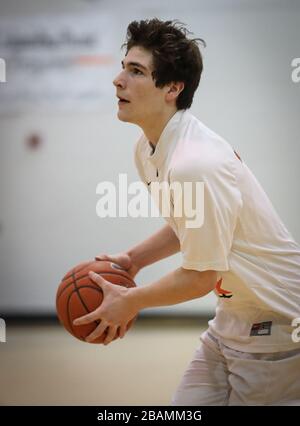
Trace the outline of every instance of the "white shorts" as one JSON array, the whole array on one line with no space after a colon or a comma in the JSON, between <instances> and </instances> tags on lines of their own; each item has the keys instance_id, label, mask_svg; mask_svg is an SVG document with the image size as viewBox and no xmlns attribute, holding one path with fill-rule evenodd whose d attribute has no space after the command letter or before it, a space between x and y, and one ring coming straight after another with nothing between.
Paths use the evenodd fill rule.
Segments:
<instances>
[{"instance_id":1,"label":"white shorts","mask_svg":"<svg viewBox=\"0 0 300 426\"><path fill-rule=\"evenodd\" d=\"M226 346L207 331L201 338L202 342L195 352L194 357L187 369L172 399L172 405L177 406L236 405L300 405L300 349L285 352L267 353L247 353L234 350Z\"/></svg>"}]
</instances>

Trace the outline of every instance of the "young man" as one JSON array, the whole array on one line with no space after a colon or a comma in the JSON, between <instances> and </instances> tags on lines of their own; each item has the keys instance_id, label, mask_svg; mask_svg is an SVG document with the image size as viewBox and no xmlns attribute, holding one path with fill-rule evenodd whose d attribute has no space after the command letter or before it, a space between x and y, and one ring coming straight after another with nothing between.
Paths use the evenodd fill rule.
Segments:
<instances>
[{"instance_id":1,"label":"young man","mask_svg":"<svg viewBox=\"0 0 300 426\"><path fill-rule=\"evenodd\" d=\"M196 40L188 40L186 30L175 22L154 20L133 22L128 27L125 58L122 62L122 70L114 81L119 102L118 118L122 121L133 123L141 127L143 133L136 146L135 161L141 178L149 190L151 182L204 182L204 224L195 228L186 226L186 217L174 215L174 200L170 199L171 215L162 229L145 241L123 253L112 256L101 255L96 258L110 260L122 266L134 277L140 269L181 250L184 259L181 266L156 282L132 289L127 289L113 285L96 274L92 275L93 280L103 289L104 295L103 303L97 310L74 322L78 325L100 319L100 324L88 338L90 342L109 328L105 344L110 343L116 335L124 336L128 322L143 308L170 305L201 297L214 290L219 297L215 318L209 322L208 330L200 337L202 341L173 398L173 405L243 405L300 404L300 343L292 335L292 321L300 316L300 249L279 218L263 190L249 169L226 141L209 129L189 112L194 93L199 83L202 70L202 59Z\"/></svg>"}]
</instances>

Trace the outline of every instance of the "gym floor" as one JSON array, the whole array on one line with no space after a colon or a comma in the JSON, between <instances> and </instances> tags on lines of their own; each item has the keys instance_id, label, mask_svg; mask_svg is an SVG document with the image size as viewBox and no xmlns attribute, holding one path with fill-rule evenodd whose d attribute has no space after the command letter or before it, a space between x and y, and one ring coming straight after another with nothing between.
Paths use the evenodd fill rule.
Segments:
<instances>
[{"instance_id":1,"label":"gym floor","mask_svg":"<svg viewBox=\"0 0 300 426\"><path fill-rule=\"evenodd\" d=\"M107 346L87 344L77 340L70 335L55 321L7 322L6 343L0 343L0 372L1 376L0 405L96 405L100 406L127 405L168 405L185 369L193 355L194 351L199 344L199 336L206 327L208 319L190 318L140 317L124 339L113 342Z\"/></svg>"}]
</instances>

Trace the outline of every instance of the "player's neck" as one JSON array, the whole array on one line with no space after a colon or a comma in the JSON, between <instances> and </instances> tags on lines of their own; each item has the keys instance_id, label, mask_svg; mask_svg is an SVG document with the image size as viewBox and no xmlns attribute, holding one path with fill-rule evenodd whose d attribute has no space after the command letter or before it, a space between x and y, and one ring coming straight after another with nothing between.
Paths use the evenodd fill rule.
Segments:
<instances>
[{"instance_id":1,"label":"player's neck","mask_svg":"<svg viewBox=\"0 0 300 426\"><path fill-rule=\"evenodd\" d=\"M169 121L177 111L177 109L173 109L171 110L167 110L165 114L161 114L150 122L146 123L143 124L142 128L146 137L150 143L154 150L164 129Z\"/></svg>"}]
</instances>

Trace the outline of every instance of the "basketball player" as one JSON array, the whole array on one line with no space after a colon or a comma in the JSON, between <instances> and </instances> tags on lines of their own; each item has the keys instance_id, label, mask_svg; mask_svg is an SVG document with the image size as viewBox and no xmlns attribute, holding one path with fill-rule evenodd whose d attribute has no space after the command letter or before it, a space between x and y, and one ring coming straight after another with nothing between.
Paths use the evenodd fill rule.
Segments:
<instances>
[{"instance_id":1,"label":"basketball player","mask_svg":"<svg viewBox=\"0 0 300 426\"><path fill-rule=\"evenodd\" d=\"M149 307L171 305L202 297L213 290L219 298L215 316L202 336L200 344L172 399L172 405L300 405L300 345L291 322L300 316L300 248L285 227L256 178L228 142L207 127L189 112L202 73L202 59L197 39L188 39L187 31L179 22L152 20L129 23L127 33L126 54L122 62L122 71L113 81L119 101L118 119L138 125L143 132L135 147L135 160L140 177L150 191L151 182L204 182L204 224L195 228L185 226L187 217L171 215L164 227L145 241L118 255L101 255L96 258L110 260L126 268L133 278L144 267L181 251L182 263L180 267L155 282L132 289L114 285L92 273L92 278L104 291L104 300L100 308L74 322L79 325L100 319L100 324L89 337L89 342L101 335L107 327L109 331L104 344L110 343L118 331L123 338L128 323L140 310Z\"/></svg>"}]
</instances>

